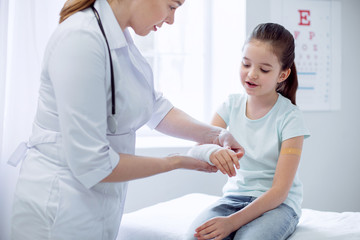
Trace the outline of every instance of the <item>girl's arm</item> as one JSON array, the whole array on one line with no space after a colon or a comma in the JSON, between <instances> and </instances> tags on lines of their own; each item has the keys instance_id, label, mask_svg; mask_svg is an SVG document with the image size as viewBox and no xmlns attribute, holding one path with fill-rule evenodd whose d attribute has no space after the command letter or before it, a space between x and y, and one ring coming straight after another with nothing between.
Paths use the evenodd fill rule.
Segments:
<instances>
[{"instance_id":1,"label":"girl's arm","mask_svg":"<svg viewBox=\"0 0 360 240\"><path fill-rule=\"evenodd\" d=\"M197 227L195 236L199 239L221 239L227 236L232 232L237 230L244 225L260 216L264 213L277 207L284 202L292 185L300 160L300 153L302 149L304 136L299 136L284 141L281 146L282 150L278 160L278 161L272 187L260 197L243 209L227 217L220 217L211 219L198 228Z\"/></svg>"},{"instance_id":2,"label":"girl's arm","mask_svg":"<svg viewBox=\"0 0 360 240\"><path fill-rule=\"evenodd\" d=\"M234 151L229 147L222 147L216 144L200 144L195 146L189 150L188 155L201 160L208 162L213 165L214 165L224 174L228 174L229 177L235 176L236 172L234 166L238 169L240 168L239 160L244 154L244 150L238 151ZM219 127L225 130L227 126L223 119L216 113L211 123L214 126Z\"/></svg>"},{"instance_id":3,"label":"girl's arm","mask_svg":"<svg viewBox=\"0 0 360 240\"><path fill-rule=\"evenodd\" d=\"M223 128L224 129L225 129L227 128L227 124L226 123L219 114L216 113L213 117L212 122L211 120L211 125Z\"/></svg>"},{"instance_id":4,"label":"girl's arm","mask_svg":"<svg viewBox=\"0 0 360 240\"><path fill-rule=\"evenodd\" d=\"M300 155L296 153L293 154L289 153L280 154L277 165L272 187L266 192L247 207L231 216L236 224L237 229L249 222L258 217L264 213L277 207L284 202L292 185L300 160ZM300 136L283 141L281 148L284 149L295 149L302 150L304 136Z\"/></svg>"},{"instance_id":5,"label":"girl's arm","mask_svg":"<svg viewBox=\"0 0 360 240\"><path fill-rule=\"evenodd\" d=\"M234 166L238 169L240 168L239 159L243 156L245 152L243 148L241 152L242 153L237 152L235 155L230 152L232 151L226 151L224 148L223 150L217 151L213 153L210 155L211 163L212 163L224 174L228 173L229 177L236 176L236 172ZM211 122L212 125L226 129L227 128L227 124L219 114L215 113ZM226 160L224 161L220 161L220 159Z\"/></svg>"}]
</instances>

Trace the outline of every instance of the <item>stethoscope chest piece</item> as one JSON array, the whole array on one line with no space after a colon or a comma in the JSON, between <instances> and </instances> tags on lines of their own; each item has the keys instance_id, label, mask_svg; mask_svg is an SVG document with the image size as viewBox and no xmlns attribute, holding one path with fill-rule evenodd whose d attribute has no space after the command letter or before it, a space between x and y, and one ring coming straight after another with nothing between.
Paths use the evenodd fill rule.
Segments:
<instances>
[{"instance_id":1,"label":"stethoscope chest piece","mask_svg":"<svg viewBox=\"0 0 360 240\"><path fill-rule=\"evenodd\" d=\"M112 133L114 133L112 134L116 133L117 127L117 121L114 115L111 115L107 117L107 122L108 130Z\"/></svg>"}]
</instances>

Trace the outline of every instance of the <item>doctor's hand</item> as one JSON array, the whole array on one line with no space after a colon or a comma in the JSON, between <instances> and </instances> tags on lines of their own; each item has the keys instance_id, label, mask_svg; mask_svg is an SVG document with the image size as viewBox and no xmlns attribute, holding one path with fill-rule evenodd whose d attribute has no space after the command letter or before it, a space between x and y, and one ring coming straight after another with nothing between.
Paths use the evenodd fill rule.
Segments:
<instances>
[{"instance_id":1,"label":"doctor's hand","mask_svg":"<svg viewBox=\"0 0 360 240\"><path fill-rule=\"evenodd\" d=\"M213 143L221 146L227 148L232 149L236 154L240 154L241 155L240 158L245 154L245 151L242 146L238 143L230 132L225 129L222 129L220 133L215 139Z\"/></svg>"},{"instance_id":2,"label":"doctor's hand","mask_svg":"<svg viewBox=\"0 0 360 240\"><path fill-rule=\"evenodd\" d=\"M210 155L210 162L214 164L223 174L227 174L230 178L236 175L236 172L234 166L238 169L240 169L239 159L243 156L243 153L241 152L236 153L228 147L226 148L222 148L215 151Z\"/></svg>"},{"instance_id":3,"label":"doctor's hand","mask_svg":"<svg viewBox=\"0 0 360 240\"><path fill-rule=\"evenodd\" d=\"M171 165L173 170L174 169L185 169L194 170L212 173L218 171L218 169L214 166L213 166L206 162L202 161L198 159L187 156L176 154L165 157Z\"/></svg>"}]
</instances>

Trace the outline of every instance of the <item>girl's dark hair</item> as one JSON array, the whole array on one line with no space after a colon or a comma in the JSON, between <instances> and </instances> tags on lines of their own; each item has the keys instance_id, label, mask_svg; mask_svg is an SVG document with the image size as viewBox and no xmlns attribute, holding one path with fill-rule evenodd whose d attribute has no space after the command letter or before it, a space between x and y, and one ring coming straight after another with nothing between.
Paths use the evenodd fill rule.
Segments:
<instances>
[{"instance_id":1,"label":"girl's dark hair","mask_svg":"<svg viewBox=\"0 0 360 240\"><path fill-rule=\"evenodd\" d=\"M64 5L60 13L60 18L59 23L61 23L65 20L70 16L75 13L89 7L93 4L94 4L95 0L67 0Z\"/></svg>"},{"instance_id":2,"label":"girl's dark hair","mask_svg":"<svg viewBox=\"0 0 360 240\"><path fill-rule=\"evenodd\" d=\"M250 42L252 40L257 40L268 43L272 46L273 51L279 60L281 65L281 70L291 69L291 73L286 80L278 84L276 91L281 94L285 97L291 100L292 103L296 105L296 93L298 86L298 81L296 67L294 62L295 56L295 46L294 39L291 33L281 25L273 23L264 23L258 25L253 31L246 43Z\"/></svg>"}]
</instances>

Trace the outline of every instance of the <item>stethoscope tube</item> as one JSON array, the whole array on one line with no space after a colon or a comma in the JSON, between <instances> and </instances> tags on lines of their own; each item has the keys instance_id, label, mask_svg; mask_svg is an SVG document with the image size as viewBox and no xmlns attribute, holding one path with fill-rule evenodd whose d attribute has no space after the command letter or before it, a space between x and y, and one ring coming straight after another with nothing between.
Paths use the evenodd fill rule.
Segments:
<instances>
[{"instance_id":1,"label":"stethoscope tube","mask_svg":"<svg viewBox=\"0 0 360 240\"><path fill-rule=\"evenodd\" d=\"M113 65L109 44L103 27L99 14L95 8L93 4L91 7L97 20L100 29L105 39L107 45L110 61L111 81L111 92L112 98L111 96L112 106L111 110L113 115L109 116L108 116L107 120L108 128L111 133L115 133L117 128L117 122L115 117L116 111L115 91L115 85L114 74Z\"/></svg>"}]
</instances>

